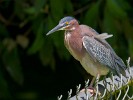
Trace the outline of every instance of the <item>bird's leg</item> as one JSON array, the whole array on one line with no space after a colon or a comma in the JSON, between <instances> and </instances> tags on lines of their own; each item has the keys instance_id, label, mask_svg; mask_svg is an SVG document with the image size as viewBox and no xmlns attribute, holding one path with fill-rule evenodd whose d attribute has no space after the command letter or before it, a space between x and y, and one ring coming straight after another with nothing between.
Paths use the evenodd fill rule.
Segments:
<instances>
[{"instance_id":1,"label":"bird's leg","mask_svg":"<svg viewBox=\"0 0 133 100\"><path fill-rule=\"evenodd\" d=\"M94 76L91 81L90 85L88 87L89 92L92 94L94 94L95 89L94 89L93 85L96 79L96 77Z\"/></svg>"},{"instance_id":2,"label":"bird's leg","mask_svg":"<svg viewBox=\"0 0 133 100\"><path fill-rule=\"evenodd\" d=\"M95 87L94 89L93 85L96 79L96 82L98 82L98 81L100 77L99 73L96 78L95 76L94 76L88 88L91 94L95 94ZM96 83L96 84L97 84L97 83Z\"/></svg>"},{"instance_id":3,"label":"bird's leg","mask_svg":"<svg viewBox=\"0 0 133 100\"><path fill-rule=\"evenodd\" d=\"M93 85L96 79L95 75L93 78L94 79L92 79L90 84L89 87L93 87Z\"/></svg>"},{"instance_id":4,"label":"bird's leg","mask_svg":"<svg viewBox=\"0 0 133 100\"><path fill-rule=\"evenodd\" d=\"M97 77L94 76L91 81L90 86L89 84L87 91L88 89L88 93L89 92L94 95L95 95L96 91L94 87L93 86L94 83L97 78L99 81L100 75L98 73ZM82 89L81 92L85 91L85 89Z\"/></svg>"}]
</instances>

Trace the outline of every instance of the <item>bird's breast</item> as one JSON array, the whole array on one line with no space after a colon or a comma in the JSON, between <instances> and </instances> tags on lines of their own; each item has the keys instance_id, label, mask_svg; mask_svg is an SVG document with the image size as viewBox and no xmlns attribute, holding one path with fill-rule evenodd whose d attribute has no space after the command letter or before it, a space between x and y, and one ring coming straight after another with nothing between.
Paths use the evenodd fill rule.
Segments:
<instances>
[{"instance_id":1,"label":"bird's breast","mask_svg":"<svg viewBox=\"0 0 133 100\"><path fill-rule=\"evenodd\" d=\"M84 49L82 43L82 37L80 35L68 32L65 32L65 36L64 43L66 47L70 53L76 60L80 61L80 60L84 55Z\"/></svg>"}]
</instances>

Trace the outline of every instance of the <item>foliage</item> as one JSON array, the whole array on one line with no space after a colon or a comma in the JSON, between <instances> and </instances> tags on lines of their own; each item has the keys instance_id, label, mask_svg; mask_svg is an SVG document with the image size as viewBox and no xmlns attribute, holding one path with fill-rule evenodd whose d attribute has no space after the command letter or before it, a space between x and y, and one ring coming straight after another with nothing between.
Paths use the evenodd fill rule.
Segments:
<instances>
[{"instance_id":1,"label":"foliage","mask_svg":"<svg viewBox=\"0 0 133 100\"><path fill-rule=\"evenodd\" d=\"M73 16L80 21L80 23L86 24L97 30L99 32L108 32L109 34L113 34L113 38L108 40L111 45L117 53L121 57L125 60L129 55L133 60L133 17L132 13L133 11L132 4L132 0L88 0L55 0L57 1L51 0L1 0L0 3L0 60L0 98L10 98L11 96L10 88L11 84L9 84L11 80L20 85L23 85L24 81L24 62L27 62L27 60L32 60L27 58L32 56L40 60L36 62L39 65L50 67L53 71L56 70L57 65L56 65L58 61L66 61L70 62L71 57L70 55L64 46L63 39L63 32L56 32L53 36L47 37L44 35L57 24L59 20L65 16ZM12 77L9 81L7 77ZM28 64L31 66L33 64Z\"/></svg>"}]
</instances>

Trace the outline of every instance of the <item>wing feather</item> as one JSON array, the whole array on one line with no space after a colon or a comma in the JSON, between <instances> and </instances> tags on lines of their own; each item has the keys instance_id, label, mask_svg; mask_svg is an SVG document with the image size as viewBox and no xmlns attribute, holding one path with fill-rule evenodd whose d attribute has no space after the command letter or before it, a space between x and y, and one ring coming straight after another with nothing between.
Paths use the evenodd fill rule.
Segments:
<instances>
[{"instance_id":1,"label":"wing feather","mask_svg":"<svg viewBox=\"0 0 133 100\"><path fill-rule=\"evenodd\" d=\"M124 70L126 67L124 63L121 59L121 58L117 56L113 49L111 47L105 40L106 39L101 39L100 37L100 39L96 37L93 37L85 36L82 38L83 44L84 47L91 57L95 62L99 62L104 65L107 66L114 71L118 73L120 73L124 75L125 75L125 71Z\"/></svg>"}]
</instances>

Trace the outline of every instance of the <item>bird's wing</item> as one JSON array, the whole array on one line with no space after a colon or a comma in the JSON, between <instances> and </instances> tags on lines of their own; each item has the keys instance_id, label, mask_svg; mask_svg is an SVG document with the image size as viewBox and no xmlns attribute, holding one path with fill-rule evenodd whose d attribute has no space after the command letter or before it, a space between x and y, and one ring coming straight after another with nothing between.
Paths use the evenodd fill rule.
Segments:
<instances>
[{"instance_id":1,"label":"bird's wing","mask_svg":"<svg viewBox=\"0 0 133 100\"><path fill-rule=\"evenodd\" d=\"M94 61L98 61L103 64L106 65L110 65L109 57L110 51L111 50L107 48L102 44L95 39L94 38L94 37L85 36L82 38L83 44L83 45L87 51Z\"/></svg>"},{"instance_id":2,"label":"bird's wing","mask_svg":"<svg viewBox=\"0 0 133 100\"><path fill-rule=\"evenodd\" d=\"M84 36L82 39L84 48L85 48L88 53L95 62L99 62L104 65L107 66L114 71L117 71L115 72L125 74L123 70L124 68L125 70L125 65L121 59L121 58L116 55L114 51L111 47L105 40L105 39L100 38L96 37L94 37Z\"/></svg>"}]
</instances>

